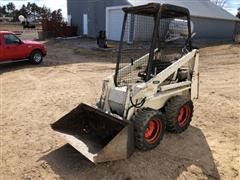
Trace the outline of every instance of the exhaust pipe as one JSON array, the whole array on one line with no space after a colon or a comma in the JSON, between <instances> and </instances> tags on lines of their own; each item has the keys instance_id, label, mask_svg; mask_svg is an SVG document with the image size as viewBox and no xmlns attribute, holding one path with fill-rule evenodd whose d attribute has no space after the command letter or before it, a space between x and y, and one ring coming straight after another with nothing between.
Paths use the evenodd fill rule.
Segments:
<instances>
[{"instance_id":1,"label":"exhaust pipe","mask_svg":"<svg viewBox=\"0 0 240 180\"><path fill-rule=\"evenodd\" d=\"M52 129L62 136L65 140L86 157L91 161L97 164L97 163L118 160L127 158L133 153L134 149L133 124L129 121L123 120L108 114L99 109L90 106L85 104L80 104L80 105L53 124L51 125Z\"/></svg>"}]
</instances>

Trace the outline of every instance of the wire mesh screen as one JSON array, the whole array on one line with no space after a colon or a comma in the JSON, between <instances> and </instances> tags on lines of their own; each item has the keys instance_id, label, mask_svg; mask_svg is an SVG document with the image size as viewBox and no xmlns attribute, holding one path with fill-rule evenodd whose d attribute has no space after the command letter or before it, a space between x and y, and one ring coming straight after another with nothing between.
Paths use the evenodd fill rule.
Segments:
<instances>
[{"instance_id":1,"label":"wire mesh screen","mask_svg":"<svg viewBox=\"0 0 240 180\"><path fill-rule=\"evenodd\" d=\"M121 51L121 55L119 63L119 68L117 76L117 86L125 86L132 83L142 82L146 81L147 68L149 60L149 55L151 44L153 43L152 40L154 28L154 17L138 15L128 14L127 20L125 28L124 39L123 37L124 42ZM183 50L185 46L186 39L188 34L187 21L182 19L167 18L169 19L160 19L159 26L158 36L153 40L156 42L154 48L155 50L150 73L152 77L160 72L170 65L174 61L180 58L183 54Z\"/></svg>"}]
</instances>

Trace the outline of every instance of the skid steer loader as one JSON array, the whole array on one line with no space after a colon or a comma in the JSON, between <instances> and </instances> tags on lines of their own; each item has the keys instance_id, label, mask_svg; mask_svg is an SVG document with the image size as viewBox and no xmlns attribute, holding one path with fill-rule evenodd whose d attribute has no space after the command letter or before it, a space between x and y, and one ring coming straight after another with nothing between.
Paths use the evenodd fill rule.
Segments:
<instances>
[{"instance_id":1,"label":"skid steer loader","mask_svg":"<svg viewBox=\"0 0 240 180\"><path fill-rule=\"evenodd\" d=\"M70 144L90 160L95 163L110 161L128 158L134 151L135 147L144 151L152 149L158 146L163 137L166 130L175 133L181 133L187 129L192 118L193 110L193 99L198 98L198 81L199 77L198 68L199 55L198 50L192 48L191 38L192 34L190 16L188 9L168 4L162 4L153 3L145 5L123 8L124 14L123 25L117 59L115 73L107 78L103 81L102 93L99 101L96 105L92 106L83 103L81 104L52 125L52 129L56 131ZM188 31L187 35L173 41L166 41L170 24L172 32L173 28L171 22L180 19L187 23Z\"/></svg>"}]
</instances>

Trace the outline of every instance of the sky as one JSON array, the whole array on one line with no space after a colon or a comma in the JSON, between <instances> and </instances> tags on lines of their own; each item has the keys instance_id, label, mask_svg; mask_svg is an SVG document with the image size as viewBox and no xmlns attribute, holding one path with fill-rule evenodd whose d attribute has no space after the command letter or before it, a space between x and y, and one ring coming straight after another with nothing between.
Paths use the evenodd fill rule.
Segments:
<instances>
[{"instance_id":1,"label":"sky","mask_svg":"<svg viewBox=\"0 0 240 180\"><path fill-rule=\"evenodd\" d=\"M67 0L0 0L0 5L2 5L6 4L10 2L12 2L19 8L23 5L21 4L26 4L29 2L34 2L40 6L42 6L44 5L50 8L51 10L62 9L63 15L66 19L67 15ZM240 0L227 0L227 1L224 8L232 14L235 15L237 14L237 10L240 6Z\"/></svg>"},{"instance_id":2,"label":"sky","mask_svg":"<svg viewBox=\"0 0 240 180\"><path fill-rule=\"evenodd\" d=\"M240 8L240 0L227 0L227 2L224 8L228 11L234 15L238 14L237 13L237 9Z\"/></svg>"}]
</instances>

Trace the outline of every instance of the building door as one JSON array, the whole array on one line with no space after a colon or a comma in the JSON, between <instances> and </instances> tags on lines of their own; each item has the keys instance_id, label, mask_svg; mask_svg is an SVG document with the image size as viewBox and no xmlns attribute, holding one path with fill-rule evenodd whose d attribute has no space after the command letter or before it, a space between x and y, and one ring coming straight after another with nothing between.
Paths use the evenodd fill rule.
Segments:
<instances>
[{"instance_id":1,"label":"building door","mask_svg":"<svg viewBox=\"0 0 240 180\"><path fill-rule=\"evenodd\" d=\"M106 10L106 31L107 39L111 40L120 41L122 29L123 21L124 17L124 13L122 10L123 7L122 6L119 6L115 7L107 7ZM127 41L129 40L129 35L128 37L129 31L127 30L125 30L124 40Z\"/></svg>"},{"instance_id":2,"label":"building door","mask_svg":"<svg viewBox=\"0 0 240 180\"><path fill-rule=\"evenodd\" d=\"M88 35L88 16L89 15L85 14L83 16L83 33L84 35Z\"/></svg>"}]
</instances>

